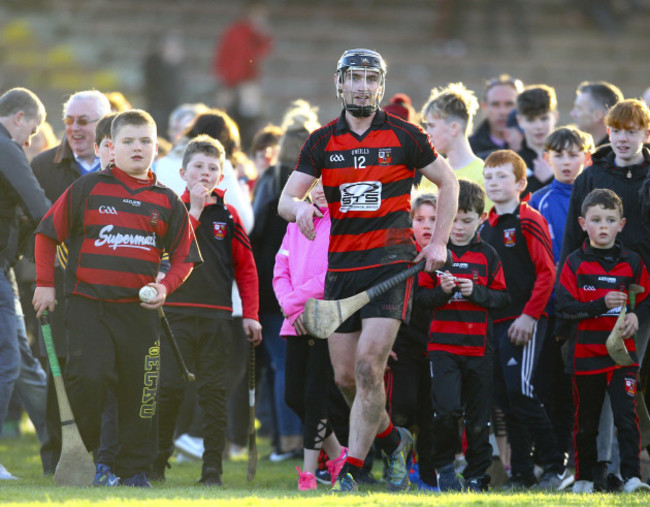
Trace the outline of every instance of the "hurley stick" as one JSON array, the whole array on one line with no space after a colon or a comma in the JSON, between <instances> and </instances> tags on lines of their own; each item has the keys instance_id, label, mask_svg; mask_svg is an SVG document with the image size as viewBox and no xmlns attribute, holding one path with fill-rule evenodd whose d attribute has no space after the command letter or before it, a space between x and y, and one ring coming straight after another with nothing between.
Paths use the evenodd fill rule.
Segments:
<instances>
[{"instance_id":1,"label":"hurley stick","mask_svg":"<svg viewBox=\"0 0 650 507\"><path fill-rule=\"evenodd\" d=\"M188 382L195 382L195 375L188 370L176 341L162 307L158 307L158 311L159 317L167 339L173 353L176 362L184 378Z\"/></svg>"},{"instance_id":2,"label":"hurley stick","mask_svg":"<svg viewBox=\"0 0 650 507\"><path fill-rule=\"evenodd\" d=\"M254 479L256 472L258 457L256 442L255 419L255 345L251 342L249 345L248 385L249 389L249 424L248 447L248 461L247 480L251 481Z\"/></svg>"},{"instance_id":3,"label":"hurley stick","mask_svg":"<svg viewBox=\"0 0 650 507\"><path fill-rule=\"evenodd\" d=\"M69 402L62 377L61 372L52 337L47 310L40 318L42 332L57 396L61 422L62 443L60 459L57 465L54 475L54 482L61 486L88 486L92 484L95 473L95 467L91 456L84 445L76 424Z\"/></svg>"}]
</instances>

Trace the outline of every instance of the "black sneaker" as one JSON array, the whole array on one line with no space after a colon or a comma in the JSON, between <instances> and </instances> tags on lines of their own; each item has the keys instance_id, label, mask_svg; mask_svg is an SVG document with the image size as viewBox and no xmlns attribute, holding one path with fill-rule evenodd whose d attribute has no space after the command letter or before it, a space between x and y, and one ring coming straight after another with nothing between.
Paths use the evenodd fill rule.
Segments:
<instances>
[{"instance_id":1,"label":"black sneaker","mask_svg":"<svg viewBox=\"0 0 650 507\"><path fill-rule=\"evenodd\" d=\"M152 487L148 480L146 475L143 471L132 476L127 478L121 479L119 484L123 486L145 488L150 488Z\"/></svg>"},{"instance_id":2,"label":"black sneaker","mask_svg":"<svg viewBox=\"0 0 650 507\"><path fill-rule=\"evenodd\" d=\"M603 492L607 491L608 461L599 461L593 468L593 487L594 491L599 492Z\"/></svg>"},{"instance_id":3,"label":"black sneaker","mask_svg":"<svg viewBox=\"0 0 650 507\"><path fill-rule=\"evenodd\" d=\"M483 476L470 478L466 480L466 487L467 491L474 492L487 492L489 488L490 478L489 474Z\"/></svg>"},{"instance_id":4,"label":"black sneaker","mask_svg":"<svg viewBox=\"0 0 650 507\"><path fill-rule=\"evenodd\" d=\"M220 486L223 484L221 478L221 473L217 469L208 467L203 470L202 475L198 482L199 483L205 486Z\"/></svg>"},{"instance_id":5,"label":"black sneaker","mask_svg":"<svg viewBox=\"0 0 650 507\"><path fill-rule=\"evenodd\" d=\"M331 486L331 477L328 471L327 470L323 470L317 469L314 474L317 481L318 482L322 484L329 485Z\"/></svg>"},{"instance_id":6,"label":"black sneaker","mask_svg":"<svg viewBox=\"0 0 650 507\"><path fill-rule=\"evenodd\" d=\"M171 466L167 460L156 459L153 464L152 469L148 476L149 480L153 482L163 482L166 480L165 475L165 469L171 469Z\"/></svg>"},{"instance_id":7,"label":"black sneaker","mask_svg":"<svg viewBox=\"0 0 650 507\"><path fill-rule=\"evenodd\" d=\"M616 474L608 473L606 481L606 491L615 493L624 491L624 482Z\"/></svg>"}]
</instances>

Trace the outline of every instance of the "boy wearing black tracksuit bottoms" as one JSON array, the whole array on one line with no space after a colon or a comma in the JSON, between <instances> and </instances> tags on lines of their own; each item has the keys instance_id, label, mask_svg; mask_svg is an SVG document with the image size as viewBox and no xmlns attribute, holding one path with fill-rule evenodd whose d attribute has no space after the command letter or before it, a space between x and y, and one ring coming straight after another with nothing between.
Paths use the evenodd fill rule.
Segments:
<instances>
[{"instance_id":1,"label":"boy wearing black tracksuit bottoms","mask_svg":"<svg viewBox=\"0 0 650 507\"><path fill-rule=\"evenodd\" d=\"M425 289L419 299L433 310L428 344L434 411L434 452L433 463L438 473L438 484L441 491L460 491L462 487L453 467L458 433L458 420L463 414L468 444L466 454L467 465L463 472L467 489L471 491L486 491L490 480L486 472L492 460L492 448L489 442L489 422L492 405L492 348L491 344L492 324L491 310L504 307L510 303L501 262L494 248L481 241L476 231L484 218L485 193L479 185L466 179L458 179L460 187L458 209L451 232L448 248L453 256L452 268L444 273L420 273L420 285Z\"/></svg>"},{"instance_id":2,"label":"boy wearing black tracksuit bottoms","mask_svg":"<svg viewBox=\"0 0 650 507\"><path fill-rule=\"evenodd\" d=\"M536 484L532 451L534 446L537 461L544 470L538 487L544 489L562 489L573 481L573 477L567 469L546 410L533 386L547 325L545 309L554 286L555 272L549 229L543 217L518 197L526 186L526 165L522 158L511 150L500 150L492 153L485 161L484 176L486 194L495 203L480 230L481 238L495 248L502 262L511 303L504 308L494 312L494 389L496 405L504 411L507 433L512 452L511 459L512 475L507 489L526 489Z\"/></svg>"},{"instance_id":3,"label":"boy wearing black tracksuit bottoms","mask_svg":"<svg viewBox=\"0 0 650 507\"><path fill-rule=\"evenodd\" d=\"M181 175L187 183L187 189L181 198L186 205L205 263L185 281L183 286L167 299L165 306L170 325L182 355L196 375L198 386L198 401L204 412L203 436L205 449L200 483L206 486L218 486L222 484L222 457L225 445L226 411L227 392L229 387L226 371L233 347L228 322L232 317L231 287L235 279L242 298L244 331L256 346L261 340L261 327L258 321L258 279L250 243L236 210L224 202L224 194L216 189L223 176L224 150L219 142L203 134L190 141L184 153ZM185 387L181 373L174 361L170 346L165 340L161 346L161 373L159 405L158 455L154 463L152 480L163 480L167 462L173 451L174 431Z\"/></svg>"},{"instance_id":4,"label":"boy wearing black tracksuit bottoms","mask_svg":"<svg viewBox=\"0 0 650 507\"><path fill-rule=\"evenodd\" d=\"M593 492L597 457L597 438L600 415L606 393L608 393L617 430L621 460L620 467L625 492L644 490L650 491L650 486L640 481L640 436L639 421L636 405L637 377L639 369L635 336L640 321L650 314L650 300L647 296L650 289L650 277L639 255L629 250L615 240L625 223L622 200L610 189L595 189L587 195L582 206L580 224L589 236L581 247L568 256L561 273L558 291L558 313L563 318L578 322L576 335L572 342L571 353L567 365L573 375L573 385L575 412L574 438L575 444L576 480L573 490L580 493ZM615 325L630 356L616 361L607 350L606 342ZM632 302L631 284L639 285L643 290ZM617 323L619 316L627 308L627 314Z\"/></svg>"}]
</instances>

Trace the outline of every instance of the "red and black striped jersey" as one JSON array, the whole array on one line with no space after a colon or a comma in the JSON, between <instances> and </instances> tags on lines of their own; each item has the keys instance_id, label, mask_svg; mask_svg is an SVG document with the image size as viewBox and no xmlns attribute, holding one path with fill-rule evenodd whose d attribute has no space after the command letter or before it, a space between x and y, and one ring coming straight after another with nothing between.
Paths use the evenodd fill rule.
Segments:
<instances>
[{"instance_id":1,"label":"red and black striped jersey","mask_svg":"<svg viewBox=\"0 0 650 507\"><path fill-rule=\"evenodd\" d=\"M258 312L259 306L257 271L249 239L235 208L225 203L223 192L216 190L212 193L217 199L216 203L205 206L198 221L190 215L204 263L194 270L183 284L165 300L165 307L171 312L175 311L188 315L195 315L201 317L232 318L232 298L230 289L236 279L242 301L243 317L259 320ZM187 189L181 198L187 207L191 206L189 193Z\"/></svg>"},{"instance_id":2,"label":"red and black striped jersey","mask_svg":"<svg viewBox=\"0 0 650 507\"><path fill-rule=\"evenodd\" d=\"M494 247L502 261L506 283L511 299L511 304L494 312L494 322L517 319L522 313L536 319L545 314L545 309L554 287L556 274L550 235L547 223L541 214L523 201L514 212L500 215L492 208L487 219L479 229L480 237L487 243Z\"/></svg>"},{"instance_id":3,"label":"red and black striped jersey","mask_svg":"<svg viewBox=\"0 0 650 507\"><path fill-rule=\"evenodd\" d=\"M647 297L650 290L650 278L640 256L617 243L610 256L602 250L592 248L587 239L582 247L569 255L562 269L557 294L557 308L559 317L578 322L577 331L571 352L571 359L569 363L574 374L595 374L613 370L619 368L606 350L606 340L613 328L622 307L609 309L605 302L605 295L611 291L628 291L629 285L633 283L642 286L646 291L636 296L636 306L634 310L640 322L645 322L650 310L650 301ZM634 337L625 340L625 346L637 365L636 347Z\"/></svg>"},{"instance_id":4,"label":"red and black striped jersey","mask_svg":"<svg viewBox=\"0 0 650 507\"><path fill-rule=\"evenodd\" d=\"M483 356L490 343L492 332L492 311L510 304L510 298L506 289L504 274L501 262L495 249L475 236L469 245L460 247L448 242L448 249L452 253L453 261L450 273L458 278L470 278L474 284L470 297L465 297L458 291L453 291L450 295L444 292L435 273L420 272L419 283L423 289L418 296L418 302L434 308L430 327L428 351L440 350L462 356Z\"/></svg>"},{"instance_id":5,"label":"red and black striped jersey","mask_svg":"<svg viewBox=\"0 0 650 507\"><path fill-rule=\"evenodd\" d=\"M60 196L39 225L36 232L50 238L59 243L67 240L69 254L65 274L65 294L75 294L98 300L117 302L134 302L139 300L138 292L141 287L154 281L158 272L162 253L169 252L171 264L199 264L201 259L185 206L174 192L153 179L149 181L136 180L115 167L89 174L78 179Z\"/></svg>"},{"instance_id":6,"label":"red and black striped jersey","mask_svg":"<svg viewBox=\"0 0 650 507\"><path fill-rule=\"evenodd\" d=\"M356 270L399 262L412 261L416 253L410 220L411 191L416 169L424 168L435 160L437 155L426 133L417 126L379 110L373 119L371 127L361 137L349 129L343 112L339 118L312 133L302 148L296 170L317 177L321 177L330 212L332 223L328 259L330 271Z\"/></svg>"}]
</instances>

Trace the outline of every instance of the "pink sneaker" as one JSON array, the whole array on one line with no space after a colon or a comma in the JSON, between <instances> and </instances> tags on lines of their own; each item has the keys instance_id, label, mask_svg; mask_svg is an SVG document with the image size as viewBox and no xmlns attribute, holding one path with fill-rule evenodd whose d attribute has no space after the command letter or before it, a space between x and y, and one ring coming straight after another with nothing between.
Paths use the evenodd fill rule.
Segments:
<instances>
[{"instance_id":1,"label":"pink sneaker","mask_svg":"<svg viewBox=\"0 0 650 507\"><path fill-rule=\"evenodd\" d=\"M331 481L332 485L334 485L345 462L347 455L347 448L342 446L341 449L341 454L336 459L327 461L327 466L328 472L331 477Z\"/></svg>"},{"instance_id":2,"label":"pink sneaker","mask_svg":"<svg viewBox=\"0 0 650 507\"><path fill-rule=\"evenodd\" d=\"M313 490L317 489L317 482L315 477L312 473L308 472L302 472L301 468L297 465L296 469L299 475L298 484L298 491L306 491Z\"/></svg>"}]
</instances>

